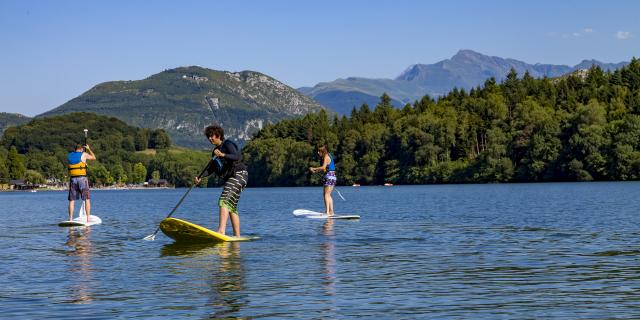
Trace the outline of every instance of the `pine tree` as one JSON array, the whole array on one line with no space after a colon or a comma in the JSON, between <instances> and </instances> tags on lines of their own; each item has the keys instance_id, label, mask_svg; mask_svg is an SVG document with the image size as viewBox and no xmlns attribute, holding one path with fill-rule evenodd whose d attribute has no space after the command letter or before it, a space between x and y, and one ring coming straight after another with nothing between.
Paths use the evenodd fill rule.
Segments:
<instances>
[{"instance_id":1,"label":"pine tree","mask_svg":"<svg viewBox=\"0 0 640 320\"><path fill-rule=\"evenodd\" d=\"M15 146L11 146L8 156L8 163L9 175L11 179L23 179L26 169L22 156L18 154L17 150Z\"/></svg>"}]
</instances>

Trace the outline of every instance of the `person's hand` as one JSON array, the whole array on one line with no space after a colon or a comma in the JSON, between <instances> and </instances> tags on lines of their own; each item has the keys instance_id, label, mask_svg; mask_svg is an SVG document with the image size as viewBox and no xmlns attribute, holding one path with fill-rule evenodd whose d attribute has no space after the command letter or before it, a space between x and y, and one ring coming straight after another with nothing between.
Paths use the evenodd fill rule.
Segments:
<instances>
[{"instance_id":1,"label":"person's hand","mask_svg":"<svg viewBox=\"0 0 640 320\"><path fill-rule=\"evenodd\" d=\"M196 185L198 185L201 181L202 180L198 177L195 177L194 180Z\"/></svg>"},{"instance_id":2,"label":"person's hand","mask_svg":"<svg viewBox=\"0 0 640 320\"><path fill-rule=\"evenodd\" d=\"M90 147L89 143L88 145L87 143L84 147L88 150L91 150Z\"/></svg>"},{"instance_id":3,"label":"person's hand","mask_svg":"<svg viewBox=\"0 0 640 320\"><path fill-rule=\"evenodd\" d=\"M223 157L226 155L219 150L220 149L215 149L214 152L215 155L219 157Z\"/></svg>"},{"instance_id":4,"label":"person's hand","mask_svg":"<svg viewBox=\"0 0 640 320\"><path fill-rule=\"evenodd\" d=\"M310 167L309 169L311 173L315 173L315 171L313 167Z\"/></svg>"}]
</instances>

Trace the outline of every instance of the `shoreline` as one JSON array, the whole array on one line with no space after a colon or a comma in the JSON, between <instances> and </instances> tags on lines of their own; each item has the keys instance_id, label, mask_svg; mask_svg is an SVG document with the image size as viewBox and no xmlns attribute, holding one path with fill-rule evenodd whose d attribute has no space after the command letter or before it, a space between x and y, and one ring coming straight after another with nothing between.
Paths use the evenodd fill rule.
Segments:
<instances>
[{"instance_id":1,"label":"shoreline","mask_svg":"<svg viewBox=\"0 0 640 320\"><path fill-rule=\"evenodd\" d=\"M578 183L582 184L587 183L595 184L600 183L629 183L640 182L639 180L617 180L615 181L557 181L535 182L512 182L490 183L445 183L423 184L397 184L375 185L337 185L340 189L349 188L378 187L385 188L416 186L457 185L459 186L470 185L509 185L532 184L567 184ZM156 190L179 189L183 189L187 187L142 187L91 187L90 190L110 191L115 190ZM43 188L22 190L0 189L0 193L21 192L27 192L62 191L68 191L68 187L47 187ZM309 185L305 186L252 186L246 188L296 188L319 187L319 185ZM212 189L221 188L221 186L215 187L199 187L196 189Z\"/></svg>"},{"instance_id":2,"label":"shoreline","mask_svg":"<svg viewBox=\"0 0 640 320\"><path fill-rule=\"evenodd\" d=\"M175 189L175 187L91 187L90 189L91 191L98 190L102 191L103 190L150 190L171 189ZM34 192L58 191L68 191L68 187L46 187L44 188L30 189L24 190L2 189L0 192L27 192L25 193Z\"/></svg>"}]
</instances>

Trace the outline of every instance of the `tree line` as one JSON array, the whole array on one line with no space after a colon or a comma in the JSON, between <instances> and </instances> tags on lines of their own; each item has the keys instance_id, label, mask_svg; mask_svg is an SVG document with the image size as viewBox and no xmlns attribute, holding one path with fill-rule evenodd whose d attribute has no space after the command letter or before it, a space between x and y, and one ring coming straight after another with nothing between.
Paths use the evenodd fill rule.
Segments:
<instances>
[{"instance_id":1,"label":"tree line","mask_svg":"<svg viewBox=\"0 0 640 320\"><path fill-rule=\"evenodd\" d=\"M372 110L367 104L352 110L350 117L332 117L323 112L266 126L249 141L243 151L250 173L250 186L294 186L318 183L321 177L309 175L307 168L318 163L314 150L317 144L326 144L335 159L339 184L412 184L614 180L640 180L640 61L634 58L628 66L612 72L606 72L596 66L585 72L578 72L564 77L536 79L526 73L520 77L513 69L500 84L493 78L486 80L483 85L469 90L455 89L445 96L435 99L427 96L401 109L395 109L386 93Z\"/></svg>"},{"instance_id":2,"label":"tree line","mask_svg":"<svg viewBox=\"0 0 640 320\"><path fill-rule=\"evenodd\" d=\"M250 173L249 186L296 186L318 184L322 177L308 173L308 166L317 166L315 146L326 144L336 162L339 184L400 184L635 180L640 179L640 61L634 58L626 67L608 73L596 66L585 72L579 72L564 77L535 79L526 73L520 77L513 69L501 83L492 78L479 87L469 90L455 89L445 96L436 99L426 96L399 109L392 107L390 97L384 94L377 105L371 109L367 104L353 109L350 116L338 117L323 111L265 126L241 150ZM20 178L36 183L45 179L67 181L66 158L73 145L84 142L83 129L89 127L89 141L99 160L90 164L90 178L93 184L135 183L162 178L177 186L188 186L208 161L210 152L172 147L170 138L164 131L132 127L115 118L86 113L75 113L62 116L36 119L24 125L8 128L0 141L0 182ZM208 186L217 184L212 178Z\"/></svg>"},{"instance_id":3,"label":"tree line","mask_svg":"<svg viewBox=\"0 0 640 320\"><path fill-rule=\"evenodd\" d=\"M65 182L69 180L66 166L68 153L73 150L76 144L84 144L84 128L89 128L88 143L97 156L98 161L89 161L89 177L92 184L99 186L118 184L138 184L151 179L165 179L171 184L178 186L189 186L193 177L197 175L208 160L207 152L172 147L171 139L163 129L145 129L129 126L116 118L101 116L90 113L72 113L67 115L35 119L24 125L7 128L0 140L0 183L22 179L27 183L41 184L50 181Z\"/></svg>"}]
</instances>

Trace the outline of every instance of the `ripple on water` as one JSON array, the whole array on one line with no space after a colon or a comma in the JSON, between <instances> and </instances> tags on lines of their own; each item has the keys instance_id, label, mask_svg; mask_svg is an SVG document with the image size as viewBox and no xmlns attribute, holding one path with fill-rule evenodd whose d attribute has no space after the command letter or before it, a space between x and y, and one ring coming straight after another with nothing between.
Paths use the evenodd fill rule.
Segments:
<instances>
[{"instance_id":1,"label":"ripple on water","mask_svg":"<svg viewBox=\"0 0 640 320\"><path fill-rule=\"evenodd\" d=\"M65 218L66 202L64 192L0 195L0 205L11 213L0 227L0 256L4 268L0 278L0 301L3 317L11 318L244 318L342 319L351 318L415 319L420 318L555 318L639 318L637 293L640 288L637 243L640 205L628 199L640 199L639 183L600 183L592 184L541 184L420 186L340 188L347 201L335 201L336 211L361 214L361 221L319 221L293 217L291 211L300 207L322 210L321 188L247 188L240 205L243 233L259 235L262 239L243 243L179 245L159 233L155 241L143 241L181 197L185 190L95 191L92 195L94 211L103 219L103 225L73 229L56 227L58 220ZM194 190L174 215L213 229L218 220L214 205L220 190Z\"/></svg>"}]
</instances>

